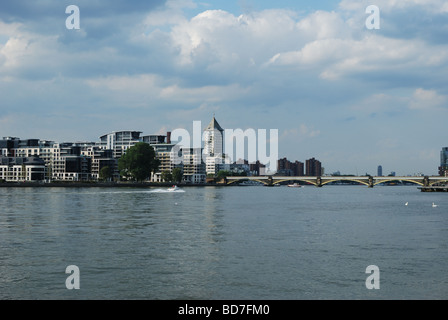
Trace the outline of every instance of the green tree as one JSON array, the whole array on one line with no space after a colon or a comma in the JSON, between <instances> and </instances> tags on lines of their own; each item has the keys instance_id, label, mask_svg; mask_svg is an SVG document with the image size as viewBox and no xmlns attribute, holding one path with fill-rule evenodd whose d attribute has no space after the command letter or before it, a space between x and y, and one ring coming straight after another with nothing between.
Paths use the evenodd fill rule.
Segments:
<instances>
[{"instance_id":1,"label":"green tree","mask_svg":"<svg viewBox=\"0 0 448 320\"><path fill-rule=\"evenodd\" d=\"M125 154L119 159L118 164L118 168L122 177L131 178L138 181L143 181L149 178L152 172L154 172L158 169L160 162L156 157L154 149L148 144L143 142L139 142L127 150Z\"/></svg>"},{"instance_id":2,"label":"green tree","mask_svg":"<svg viewBox=\"0 0 448 320\"><path fill-rule=\"evenodd\" d=\"M230 176L233 174L229 171L223 170L220 170L217 174L217 178L222 179L228 176Z\"/></svg>"},{"instance_id":3,"label":"green tree","mask_svg":"<svg viewBox=\"0 0 448 320\"><path fill-rule=\"evenodd\" d=\"M166 171L163 171L161 175L161 179L165 182L169 182L173 181L173 176L168 170L164 170Z\"/></svg>"},{"instance_id":4,"label":"green tree","mask_svg":"<svg viewBox=\"0 0 448 320\"><path fill-rule=\"evenodd\" d=\"M182 180L182 175L183 177L182 170L179 168L174 168L172 171L172 175L173 181L174 181L178 183L180 183Z\"/></svg>"},{"instance_id":5,"label":"green tree","mask_svg":"<svg viewBox=\"0 0 448 320\"><path fill-rule=\"evenodd\" d=\"M110 167L108 166L104 166L99 172L99 179L104 181L109 179L112 178L112 171Z\"/></svg>"}]
</instances>

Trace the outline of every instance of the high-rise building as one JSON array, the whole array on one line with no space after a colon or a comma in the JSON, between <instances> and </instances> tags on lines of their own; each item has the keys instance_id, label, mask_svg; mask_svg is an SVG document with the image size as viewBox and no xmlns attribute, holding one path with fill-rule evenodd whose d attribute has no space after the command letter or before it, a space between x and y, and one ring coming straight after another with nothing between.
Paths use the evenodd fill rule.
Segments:
<instances>
[{"instance_id":1,"label":"high-rise building","mask_svg":"<svg viewBox=\"0 0 448 320\"><path fill-rule=\"evenodd\" d=\"M382 167L380 164L377 169L377 176L382 176L383 175L382 172Z\"/></svg>"},{"instance_id":2,"label":"high-rise building","mask_svg":"<svg viewBox=\"0 0 448 320\"><path fill-rule=\"evenodd\" d=\"M224 131L216 120L214 116L213 116L212 120L206 128L205 127L203 138L204 136L204 155L209 156L221 156L223 153L223 133Z\"/></svg>"},{"instance_id":3,"label":"high-rise building","mask_svg":"<svg viewBox=\"0 0 448 320\"><path fill-rule=\"evenodd\" d=\"M303 176L304 174L304 165L302 162L298 161L293 162L289 161L286 157L277 161L277 174L279 175L292 176Z\"/></svg>"},{"instance_id":4,"label":"high-rise building","mask_svg":"<svg viewBox=\"0 0 448 320\"><path fill-rule=\"evenodd\" d=\"M321 176L322 174L322 168L321 163L320 161L315 159L316 158L313 158L306 160L306 176Z\"/></svg>"},{"instance_id":5,"label":"high-rise building","mask_svg":"<svg viewBox=\"0 0 448 320\"><path fill-rule=\"evenodd\" d=\"M440 160L439 175L442 176L448 176L448 147L443 147L440 154Z\"/></svg>"},{"instance_id":6,"label":"high-rise building","mask_svg":"<svg viewBox=\"0 0 448 320\"><path fill-rule=\"evenodd\" d=\"M213 116L212 120L204 130L203 138L204 140L204 149L203 154L205 158L206 170L206 174L210 174L214 175L218 172L219 165L223 164L224 160L223 147L223 134L224 130L222 128Z\"/></svg>"}]
</instances>

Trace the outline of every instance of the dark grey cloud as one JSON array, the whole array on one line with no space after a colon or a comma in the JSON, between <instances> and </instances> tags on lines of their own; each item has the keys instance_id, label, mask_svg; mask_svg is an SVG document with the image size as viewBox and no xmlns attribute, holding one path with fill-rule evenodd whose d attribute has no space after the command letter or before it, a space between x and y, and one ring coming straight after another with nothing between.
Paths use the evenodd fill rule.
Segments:
<instances>
[{"instance_id":1,"label":"dark grey cloud","mask_svg":"<svg viewBox=\"0 0 448 320\"><path fill-rule=\"evenodd\" d=\"M166 0L153 0L149 1L141 0L130 1L118 0L103 1L97 0L90 1L88 0L54 0L46 1L17 0L13 1L4 1L0 2L0 19L7 23L18 22L23 24L25 29L39 33L52 34L61 34L65 28L65 20L70 15L65 13L66 7L70 5L76 5L80 8L81 23L83 30L86 31L88 37L92 37L96 39L117 33L117 30L134 23L141 17L164 4Z\"/></svg>"},{"instance_id":2,"label":"dark grey cloud","mask_svg":"<svg viewBox=\"0 0 448 320\"><path fill-rule=\"evenodd\" d=\"M381 33L387 37L399 39L420 39L423 41L433 44L444 44L448 43L448 12L429 12L423 11L418 7L400 8L387 12L381 14Z\"/></svg>"},{"instance_id":3,"label":"dark grey cloud","mask_svg":"<svg viewBox=\"0 0 448 320\"><path fill-rule=\"evenodd\" d=\"M119 0L110 0L106 1L100 0L59 0L41 1L19 0L13 1L2 1L0 4L0 18L6 21L11 22L17 21L18 22L37 21L48 18L56 18L60 15L64 16L66 7L70 5L75 5L79 7L81 12L91 17L102 17L107 16L111 17L137 13L143 14L163 5L167 1L163 0L135 0L131 1Z\"/></svg>"}]
</instances>

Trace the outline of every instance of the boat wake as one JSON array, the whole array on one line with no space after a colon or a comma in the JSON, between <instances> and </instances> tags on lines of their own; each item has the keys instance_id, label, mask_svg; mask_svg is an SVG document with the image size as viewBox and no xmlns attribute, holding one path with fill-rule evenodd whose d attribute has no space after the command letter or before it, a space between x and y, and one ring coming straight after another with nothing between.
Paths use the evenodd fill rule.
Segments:
<instances>
[{"instance_id":1,"label":"boat wake","mask_svg":"<svg viewBox=\"0 0 448 320\"><path fill-rule=\"evenodd\" d=\"M156 189L148 191L150 193L183 193L186 191L178 189L177 190L161 189Z\"/></svg>"},{"instance_id":2,"label":"boat wake","mask_svg":"<svg viewBox=\"0 0 448 320\"><path fill-rule=\"evenodd\" d=\"M77 193L73 192L70 193L77 194L84 194L91 195L96 194L100 195L111 194L138 194L159 193L183 193L186 191L179 189L174 190L166 189L162 189L158 188L160 189L141 190L137 190L127 191L123 190L111 191L88 192L81 192L83 193L75 192Z\"/></svg>"}]
</instances>

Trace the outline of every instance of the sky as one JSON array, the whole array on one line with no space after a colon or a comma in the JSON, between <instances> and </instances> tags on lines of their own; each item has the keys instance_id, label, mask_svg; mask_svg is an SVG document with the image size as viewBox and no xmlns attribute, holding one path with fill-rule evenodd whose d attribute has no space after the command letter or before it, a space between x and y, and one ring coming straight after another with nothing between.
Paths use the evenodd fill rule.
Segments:
<instances>
[{"instance_id":1,"label":"sky","mask_svg":"<svg viewBox=\"0 0 448 320\"><path fill-rule=\"evenodd\" d=\"M99 136L113 131L138 130L146 134L164 133L180 128L192 130L193 121L201 121L204 129L214 115L222 128L229 129L278 129L278 157L302 161L313 157L321 161L326 173L339 172L343 174L376 174L377 166L382 165L384 173L437 175L441 148L448 146L448 3L442 0L292 1L219 0L140 1L60 0L34 1L17 0L0 2L0 137L35 138L58 141L98 141ZM80 13L80 29L68 29L66 8L69 4L78 6ZM365 22L370 16L365 9L372 4L380 9L380 29L368 29Z\"/></svg>"}]
</instances>

